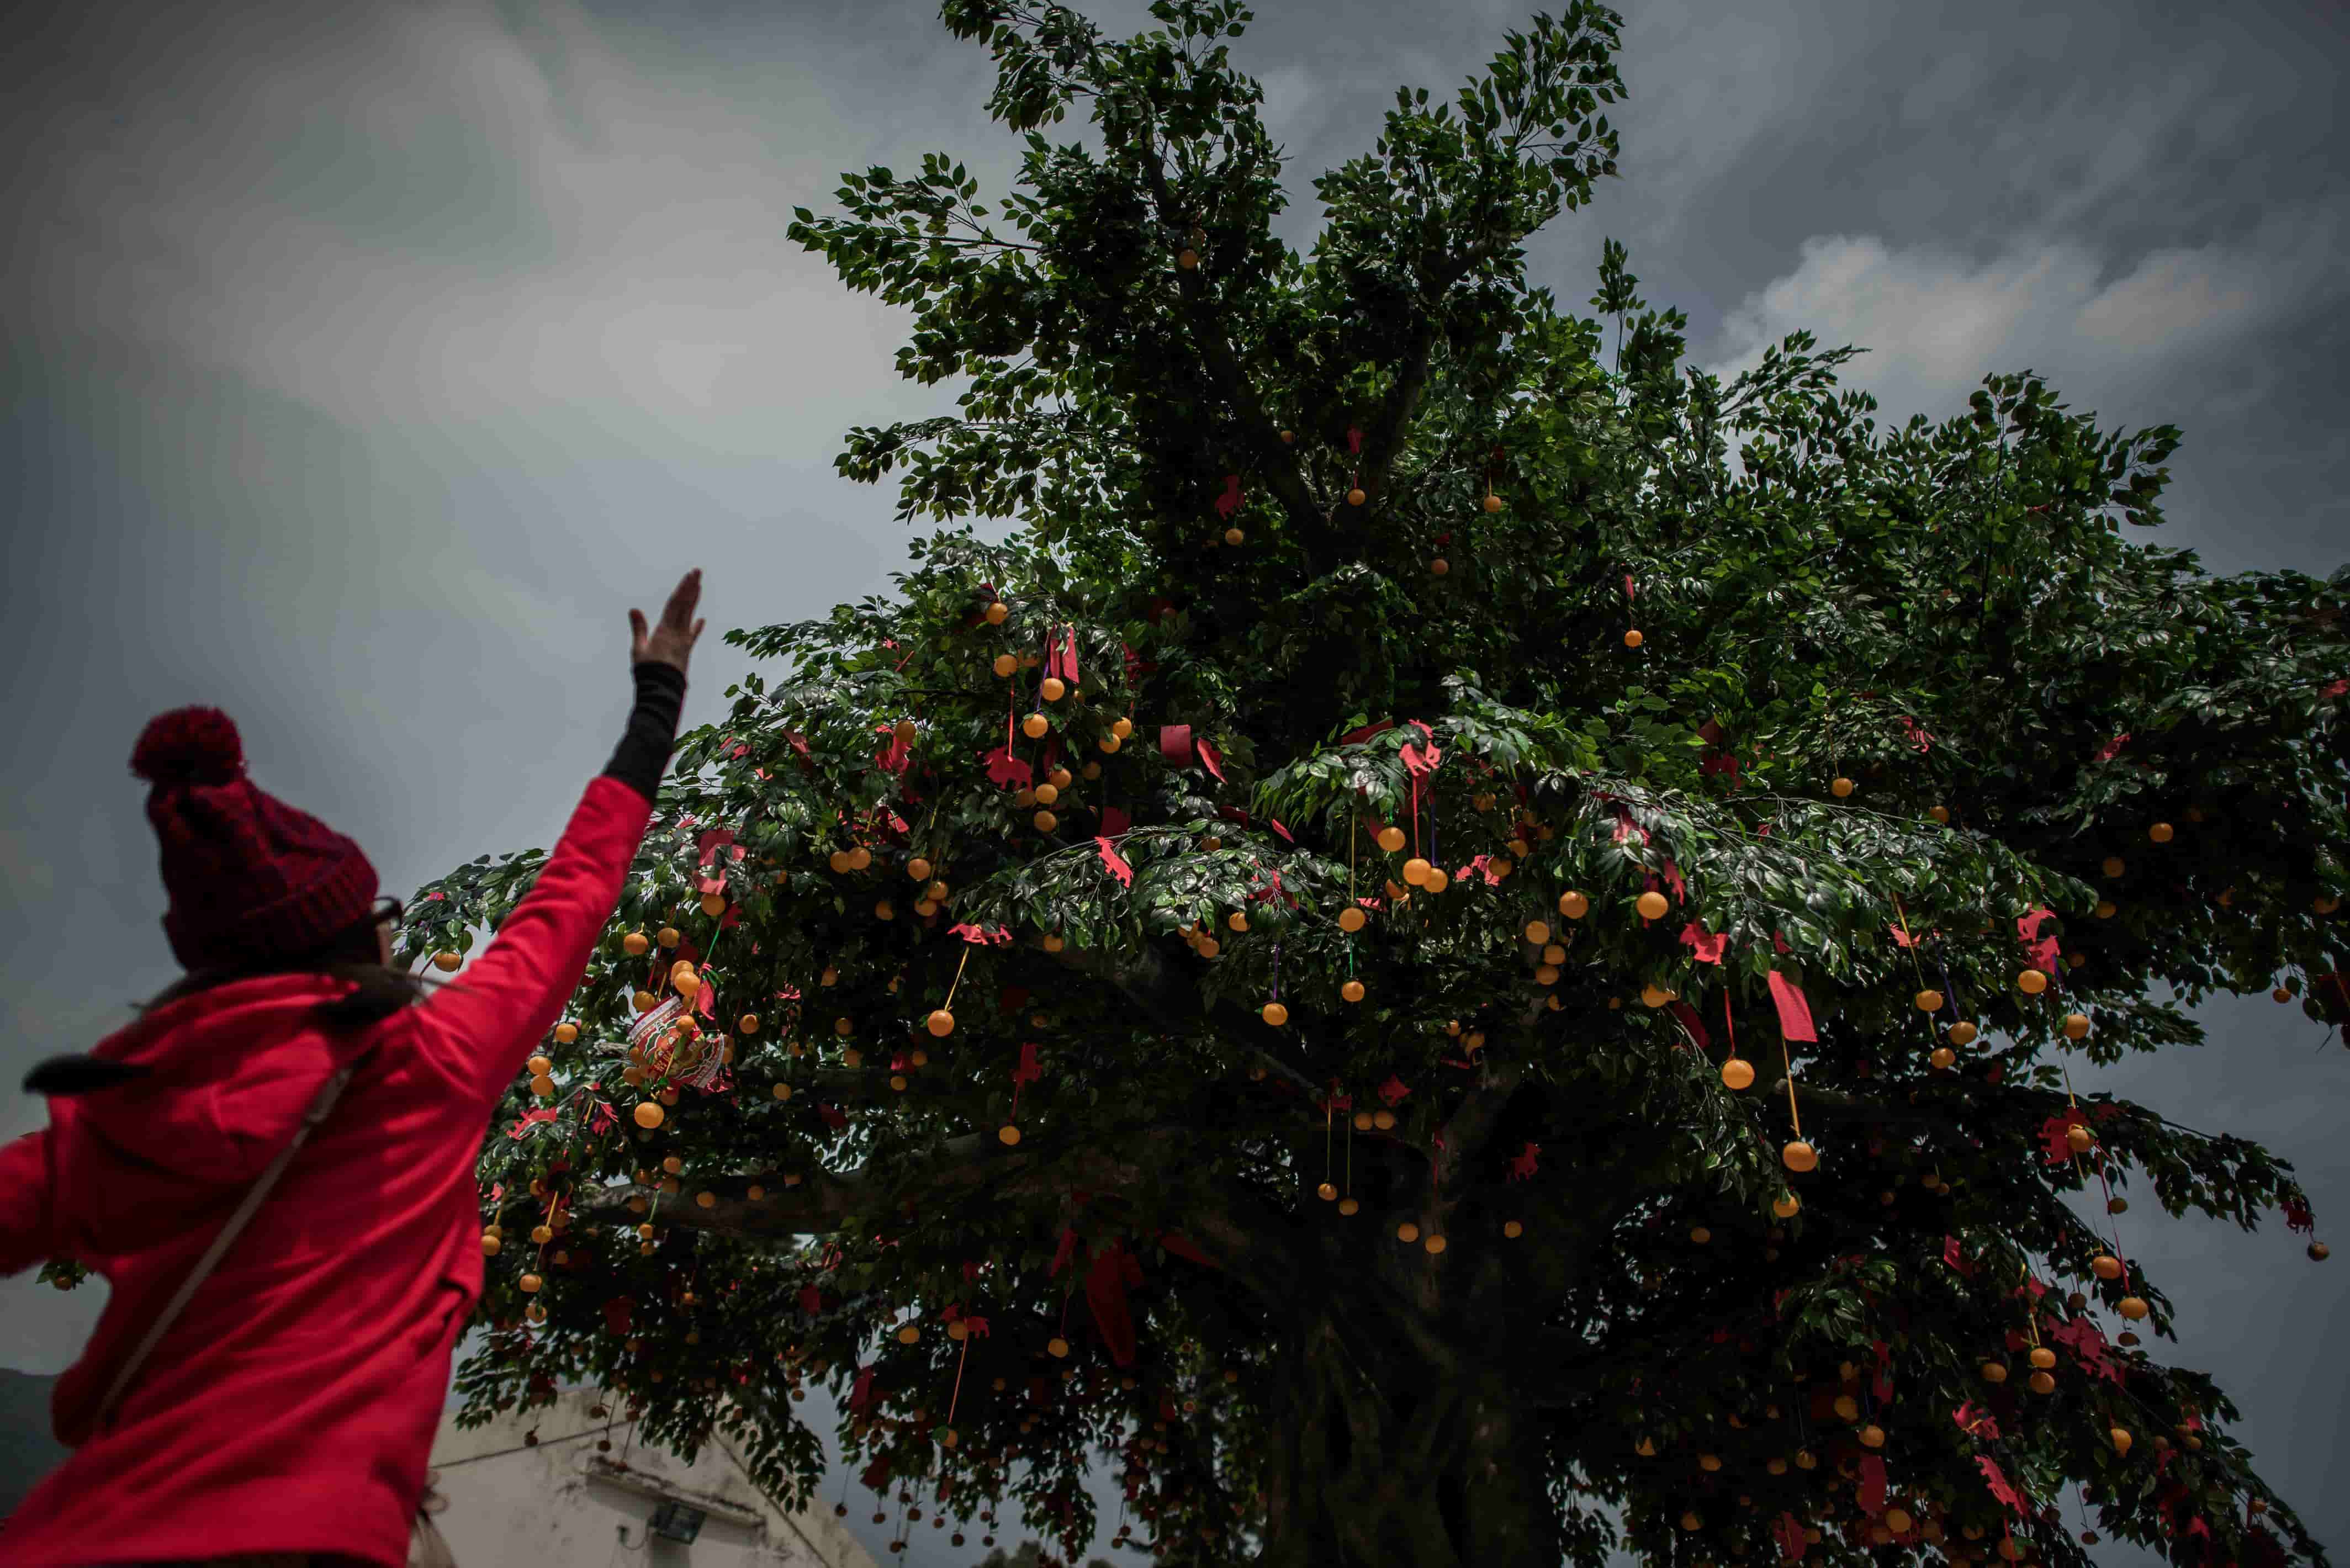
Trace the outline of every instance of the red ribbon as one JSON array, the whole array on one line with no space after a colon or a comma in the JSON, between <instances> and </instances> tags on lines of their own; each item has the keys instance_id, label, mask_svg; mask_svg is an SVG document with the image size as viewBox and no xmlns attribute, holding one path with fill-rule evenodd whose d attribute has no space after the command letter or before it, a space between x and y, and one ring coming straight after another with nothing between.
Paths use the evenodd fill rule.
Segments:
<instances>
[{"instance_id":1,"label":"red ribbon","mask_svg":"<svg viewBox=\"0 0 2350 1568\"><path fill-rule=\"evenodd\" d=\"M1768 984L1779 1014L1783 1035L1788 1041L1817 1042L1817 1038L1807 1002L1802 991L1775 969L1768 974Z\"/></svg>"}]
</instances>

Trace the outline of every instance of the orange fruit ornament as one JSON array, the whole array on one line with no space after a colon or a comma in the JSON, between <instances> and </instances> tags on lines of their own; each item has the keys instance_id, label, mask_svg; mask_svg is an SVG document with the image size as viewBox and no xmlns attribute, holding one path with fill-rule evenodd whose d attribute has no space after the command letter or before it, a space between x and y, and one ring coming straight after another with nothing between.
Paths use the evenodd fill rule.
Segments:
<instances>
[{"instance_id":1,"label":"orange fruit ornament","mask_svg":"<svg viewBox=\"0 0 2350 1568\"><path fill-rule=\"evenodd\" d=\"M935 1037L944 1038L952 1032L955 1023L953 1015L943 1007L933 1011L928 1017L926 1026L930 1033Z\"/></svg>"},{"instance_id":2,"label":"orange fruit ornament","mask_svg":"<svg viewBox=\"0 0 2350 1568\"><path fill-rule=\"evenodd\" d=\"M1816 1151L1807 1141L1797 1140L1787 1143L1783 1149L1783 1160L1788 1168L1798 1173L1806 1173L1815 1168L1817 1162Z\"/></svg>"},{"instance_id":3,"label":"orange fruit ornament","mask_svg":"<svg viewBox=\"0 0 2350 1568\"><path fill-rule=\"evenodd\" d=\"M1721 1081L1731 1090L1745 1090L1754 1082L1755 1073L1751 1064L1742 1058L1731 1057L1723 1063L1721 1072Z\"/></svg>"},{"instance_id":4,"label":"orange fruit ornament","mask_svg":"<svg viewBox=\"0 0 2350 1568\"><path fill-rule=\"evenodd\" d=\"M1641 894L1635 904L1638 911L1642 918L1652 920L1663 918L1669 908L1668 901L1661 893L1651 890Z\"/></svg>"}]
</instances>

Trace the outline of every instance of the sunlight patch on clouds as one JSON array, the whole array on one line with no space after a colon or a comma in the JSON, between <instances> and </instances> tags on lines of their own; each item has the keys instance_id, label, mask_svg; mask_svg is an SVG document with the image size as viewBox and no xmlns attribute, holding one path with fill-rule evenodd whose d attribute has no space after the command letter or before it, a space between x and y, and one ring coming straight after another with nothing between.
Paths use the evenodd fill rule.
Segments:
<instances>
[{"instance_id":1,"label":"sunlight patch on clouds","mask_svg":"<svg viewBox=\"0 0 2350 1568\"><path fill-rule=\"evenodd\" d=\"M1824 348L1849 343L1869 350L1843 378L1878 397L1880 426L1922 412L1936 421L1958 412L1986 374L2036 369L2077 410L2135 389L2160 389L2171 406L2129 416L2177 422L2198 408L2224 413L2214 402L2242 403L2242 375L2260 373L2237 359L2232 376L2189 383L2186 367L2226 358L2256 330L2343 291L2342 279L2326 263L2345 236L2346 204L2336 200L2280 213L2255 234L2199 247L2162 250L2124 267L2070 240L2028 241L1982 262L1930 244L1895 248L1872 234L1821 236L1804 243L1796 267L1748 296L1726 317L1709 370L1725 379L1759 363L1765 347L1799 329L1811 331Z\"/></svg>"}]
</instances>

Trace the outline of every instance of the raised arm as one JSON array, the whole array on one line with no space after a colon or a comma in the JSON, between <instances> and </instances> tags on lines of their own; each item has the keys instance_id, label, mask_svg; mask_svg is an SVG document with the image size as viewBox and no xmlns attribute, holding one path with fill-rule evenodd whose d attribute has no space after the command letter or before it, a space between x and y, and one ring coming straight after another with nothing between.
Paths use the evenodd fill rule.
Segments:
<instances>
[{"instance_id":1,"label":"raised arm","mask_svg":"<svg viewBox=\"0 0 2350 1568\"><path fill-rule=\"evenodd\" d=\"M467 1096L487 1103L503 1091L548 1028L557 1020L584 971L596 938L614 909L650 815L659 781L673 745L682 703L687 659L703 624L694 618L701 580L698 570L681 582L658 627L648 629L640 613L630 611L636 700L626 732L601 776L591 782L545 868L481 955L418 1012L421 1048Z\"/></svg>"}]
</instances>

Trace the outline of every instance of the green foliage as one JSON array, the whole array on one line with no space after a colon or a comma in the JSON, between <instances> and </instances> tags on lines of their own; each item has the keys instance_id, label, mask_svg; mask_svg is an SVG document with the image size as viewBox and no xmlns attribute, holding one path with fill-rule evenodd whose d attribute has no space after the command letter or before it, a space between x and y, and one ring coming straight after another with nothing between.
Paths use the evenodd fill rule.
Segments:
<instances>
[{"instance_id":1,"label":"green foliage","mask_svg":"<svg viewBox=\"0 0 2350 1568\"><path fill-rule=\"evenodd\" d=\"M840 471L897 486L900 517L1016 519L1001 545L958 525L920 541L893 595L727 639L774 666L734 688L726 722L686 735L619 909L573 1003L551 1120L517 1082L482 1158L509 1244L489 1266L490 1346L459 1378L474 1418L596 1379L684 1449L731 1428L779 1493L809 1497L821 1457L791 1401L808 1379L875 1394L843 1440L897 1483L951 1477L957 1519L1010 1494L1064 1545L1094 1527L1080 1473L1115 1449L1163 1562L1410 1560L1417 1514L1316 1502L1357 1483L1302 1390L1324 1376L1373 1427L1473 1395L1529 1436L1476 1475L1531 1474L1528 1511L1443 1459L1403 1492L1474 1495L1446 1550L1492 1563L1775 1556L1774 1522L1810 1523L1834 1563L1873 1550L1833 1475L1881 1456L1893 1498L1969 1559L2012 1525L2038 1562L2078 1560L2059 1530L2003 1517L1976 1461L1991 1457L2035 1504L2085 1481L2109 1534L2183 1552L2177 1521L2200 1518L2230 1557L2321 1554L2227 1433L2220 1391L2095 1326L2130 1296L2172 1331L2156 1282L2091 1269L2128 1238L2105 1202L2133 1191L2249 1227L2303 1195L2259 1147L2072 1088L2066 1064L2199 1043L2183 1003L2277 985L2319 1019L2343 964L2345 576L2211 576L2123 531L2154 525L2176 430L2105 435L2028 374L1990 376L1963 416L1883 431L1804 333L1728 385L1682 364L1681 316L1648 310L1613 241L1586 320L1525 283L1523 241L1614 173L1617 16L1588 4L1517 33L1451 104L1403 90L1373 151L1318 182L1325 223L1309 257L1273 239L1281 163L1227 50L1249 13L1222 0L1160 0L1157 29L1121 42L1061 8L950 0L943 19L998 64L991 114L1027 140L1018 190L992 203L951 157L845 176L837 214L797 212L792 236L915 318L901 371L965 384L956 417L849 432ZM691 947L733 1062L714 1085L656 1056L641 1086L619 1082L637 990L665 991L671 955L623 947L667 925ZM407 951L460 950L525 894L536 853L468 865L412 899ZM1141 1266L1134 1366L1108 1365L1060 1249L1123 1240ZM534 1181L578 1216L546 1250L523 1245ZM1819 1038L1780 1041L1773 972L1806 996ZM1042 818L1003 766L1070 773ZM2062 955L2044 993L2020 988L2035 931ZM2030 1343L2059 1345L2052 1393L2022 1393ZM1818 1170L1791 1175L1789 1079ZM1073 108L1091 117L1093 147L1046 140ZM1404 1220L1451 1242L1441 1257L1394 1240ZM1075 649L1070 691L1045 694L1053 653ZM1401 886L1413 859L1446 873L1440 890ZM1962 1407L1997 1415L1997 1440L1960 1427ZM677 1090L657 1132L629 1113ZM1724 1084L1733 1036L1753 1087ZM991 1325L956 1343L948 1307Z\"/></svg>"}]
</instances>

